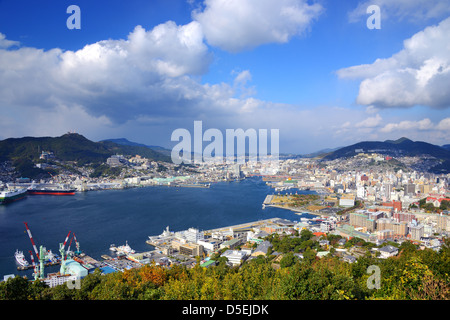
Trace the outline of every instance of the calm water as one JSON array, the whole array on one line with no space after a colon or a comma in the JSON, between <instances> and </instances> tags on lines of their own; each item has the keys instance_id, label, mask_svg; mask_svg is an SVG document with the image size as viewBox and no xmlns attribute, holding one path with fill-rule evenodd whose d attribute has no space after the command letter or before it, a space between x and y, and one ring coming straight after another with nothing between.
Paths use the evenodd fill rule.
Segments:
<instances>
[{"instance_id":1,"label":"calm water","mask_svg":"<svg viewBox=\"0 0 450 320\"><path fill-rule=\"evenodd\" d=\"M275 217L285 218L294 221L299 221L299 216L290 211L274 208L261 209L266 195L274 191L259 178L251 178L238 182L227 182L212 184L210 188L191 188L153 187L118 190L95 191L84 193L78 193L74 196L29 196L25 199L11 204L0 206L0 280L7 274L29 275L32 271L17 271L14 255L16 249L23 251L27 259L31 264L29 250L34 252L23 222L28 223L37 247L41 245L59 254L59 243L63 243L69 231L73 232L80 243L81 250L92 257L101 260L101 254L111 254L109 248L111 244L122 245L127 241L130 246L138 252L147 251L154 248L145 243L149 235L159 235L168 225L172 231L187 230L190 226L203 230ZM49 268L45 273L57 271ZM73 241L71 248L76 248Z\"/></svg>"}]
</instances>

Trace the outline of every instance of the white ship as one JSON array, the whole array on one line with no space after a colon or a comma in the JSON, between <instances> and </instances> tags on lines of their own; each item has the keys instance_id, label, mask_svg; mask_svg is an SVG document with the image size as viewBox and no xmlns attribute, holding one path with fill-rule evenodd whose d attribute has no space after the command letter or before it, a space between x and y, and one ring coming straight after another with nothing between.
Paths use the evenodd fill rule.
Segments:
<instances>
[{"instance_id":1,"label":"white ship","mask_svg":"<svg viewBox=\"0 0 450 320\"><path fill-rule=\"evenodd\" d=\"M27 189L25 188L21 188L13 190L8 190L0 191L0 204L4 204L22 199L27 195Z\"/></svg>"},{"instance_id":2,"label":"white ship","mask_svg":"<svg viewBox=\"0 0 450 320\"><path fill-rule=\"evenodd\" d=\"M135 249L134 251L128 244L126 240L126 245L118 246L120 247L115 247L115 245L111 245L110 250L114 251L118 254L130 254L135 253Z\"/></svg>"},{"instance_id":3,"label":"white ship","mask_svg":"<svg viewBox=\"0 0 450 320\"><path fill-rule=\"evenodd\" d=\"M50 263L57 263L58 261L57 257L50 249L47 253L47 258Z\"/></svg>"},{"instance_id":4,"label":"white ship","mask_svg":"<svg viewBox=\"0 0 450 320\"><path fill-rule=\"evenodd\" d=\"M16 250L15 255L16 261L22 266L27 267L29 264L30 263L26 260L24 255L22 251L20 251Z\"/></svg>"}]
</instances>

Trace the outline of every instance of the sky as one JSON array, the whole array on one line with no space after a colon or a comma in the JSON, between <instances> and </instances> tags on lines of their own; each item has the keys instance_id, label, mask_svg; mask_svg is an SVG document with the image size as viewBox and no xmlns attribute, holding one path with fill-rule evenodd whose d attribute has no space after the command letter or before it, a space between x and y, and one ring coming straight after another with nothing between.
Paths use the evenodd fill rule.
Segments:
<instances>
[{"instance_id":1,"label":"sky","mask_svg":"<svg viewBox=\"0 0 450 320\"><path fill-rule=\"evenodd\" d=\"M450 0L316 0L127 0L44 0L38 1L0 0L0 139L28 136L58 136L73 130L93 141L114 138L126 138L131 141L170 148L177 144L170 139L174 129L183 128L194 134L194 120L202 121L203 129L213 128L225 133L225 129L279 129L279 152L301 154L353 144L362 141L381 141L403 137L439 145L450 144ZM367 10L370 5L378 5L379 13ZM68 9L71 4L79 7L79 14ZM79 29L68 27L68 23L79 22ZM380 28L368 28L377 21Z\"/></svg>"}]
</instances>

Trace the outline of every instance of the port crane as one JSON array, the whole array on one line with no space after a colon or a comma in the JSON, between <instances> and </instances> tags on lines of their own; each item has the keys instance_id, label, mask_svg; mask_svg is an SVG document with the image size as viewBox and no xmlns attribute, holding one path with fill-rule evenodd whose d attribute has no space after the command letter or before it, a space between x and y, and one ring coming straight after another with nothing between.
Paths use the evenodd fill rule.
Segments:
<instances>
[{"instance_id":1,"label":"port crane","mask_svg":"<svg viewBox=\"0 0 450 320\"><path fill-rule=\"evenodd\" d=\"M66 252L66 260L69 255L73 255L73 252L71 251L70 250L71 245L73 240L75 240L76 250L74 253L76 254L80 254L81 253L80 249L80 245L76 238L75 233L71 231L70 230L67 236L63 245L63 248L65 248L67 242L71 232L72 234L72 236L70 240L69 245Z\"/></svg>"},{"instance_id":2,"label":"port crane","mask_svg":"<svg viewBox=\"0 0 450 320\"><path fill-rule=\"evenodd\" d=\"M30 254L33 267L34 270L33 275L35 280L37 280L39 275L39 266L35 263L34 256L31 250L29 252Z\"/></svg>"},{"instance_id":3,"label":"port crane","mask_svg":"<svg viewBox=\"0 0 450 320\"><path fill-rule=\"evenodd\" d=\"M28 235L30 239L36 255L39 260L39 253L36 246L32 236L31 231L29 228L27 223L25 222L24 222Z\"/></svg>"},{"instance_id":4,"label":"port crane","mask_svg":"<svg viewBox=\"0 0 450 320\"><path fill-rule=\"evenodd\" d=\"M78 254L81 253L80 248L79 242L77 240L74 232L70 231L69 232L66 237L64 243L60 243L59 245L60 247L59 252L60 250L61 260L61 267L60 272L61 274L65 274L65 269L66 271L65 264L66 261L69 257L69 255L72 256L73 252L70 251L70 247L73 240L75 240L75 242L77 250L74 254ZM68 246L67 251L65 249L66 245L71 233L72 233L72 236Z\"/></svg>"},{"instance_id":5,"label":"port crane","mask_svg":"<svg viewBox=\"0 0 450 320\"><path fill-rule=\"evenodd\" d=\"M35 243L32 236L31 231L27 223L25 222L24 222L29 237L32 244L34 250L39 261L39 278L42 279L44 278L44 263L45 261L48 257L46 248L41 245L38 251Z\"/></svg>"}]
</instances>

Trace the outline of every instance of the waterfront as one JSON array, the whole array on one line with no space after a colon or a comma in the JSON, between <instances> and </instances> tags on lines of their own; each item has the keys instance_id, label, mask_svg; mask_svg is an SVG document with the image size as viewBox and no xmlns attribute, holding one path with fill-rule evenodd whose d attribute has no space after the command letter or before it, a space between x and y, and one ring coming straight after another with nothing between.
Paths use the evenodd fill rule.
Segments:
<instances>
[{"instance_id":1,"label":"waterfront","mask_svg":"<svg viewBox=\"0 0 450 320\"><path fill-rule=\"evenodd\" d=\"M236 182L224 182L211 184L211 188L155 187L98 191L79 193L73 196L29 196L24 200L0 207L0 277L9 274L29 275L33 271L25 272L17 272L14 256L15 249L23 250L27 259L30 260L28 251L33 249L23 222L27 222L37 245L43 245L54 252L58 252L59 244L63 242L69 230L74 232L82 250L98 260L104 254L111 254L109 248L110 244L123 245L126 241L137 253L153 249L145 242L149 236L159 234L168 226L176 232L192 227L202 230L217 228L276 217L299 221L299 216L288 210L273 208L262 209L262 204L266 196L274 191L260 178L251 178ZM76 246L72 243L72 249Z\"/></svg>"}]
</instances>

